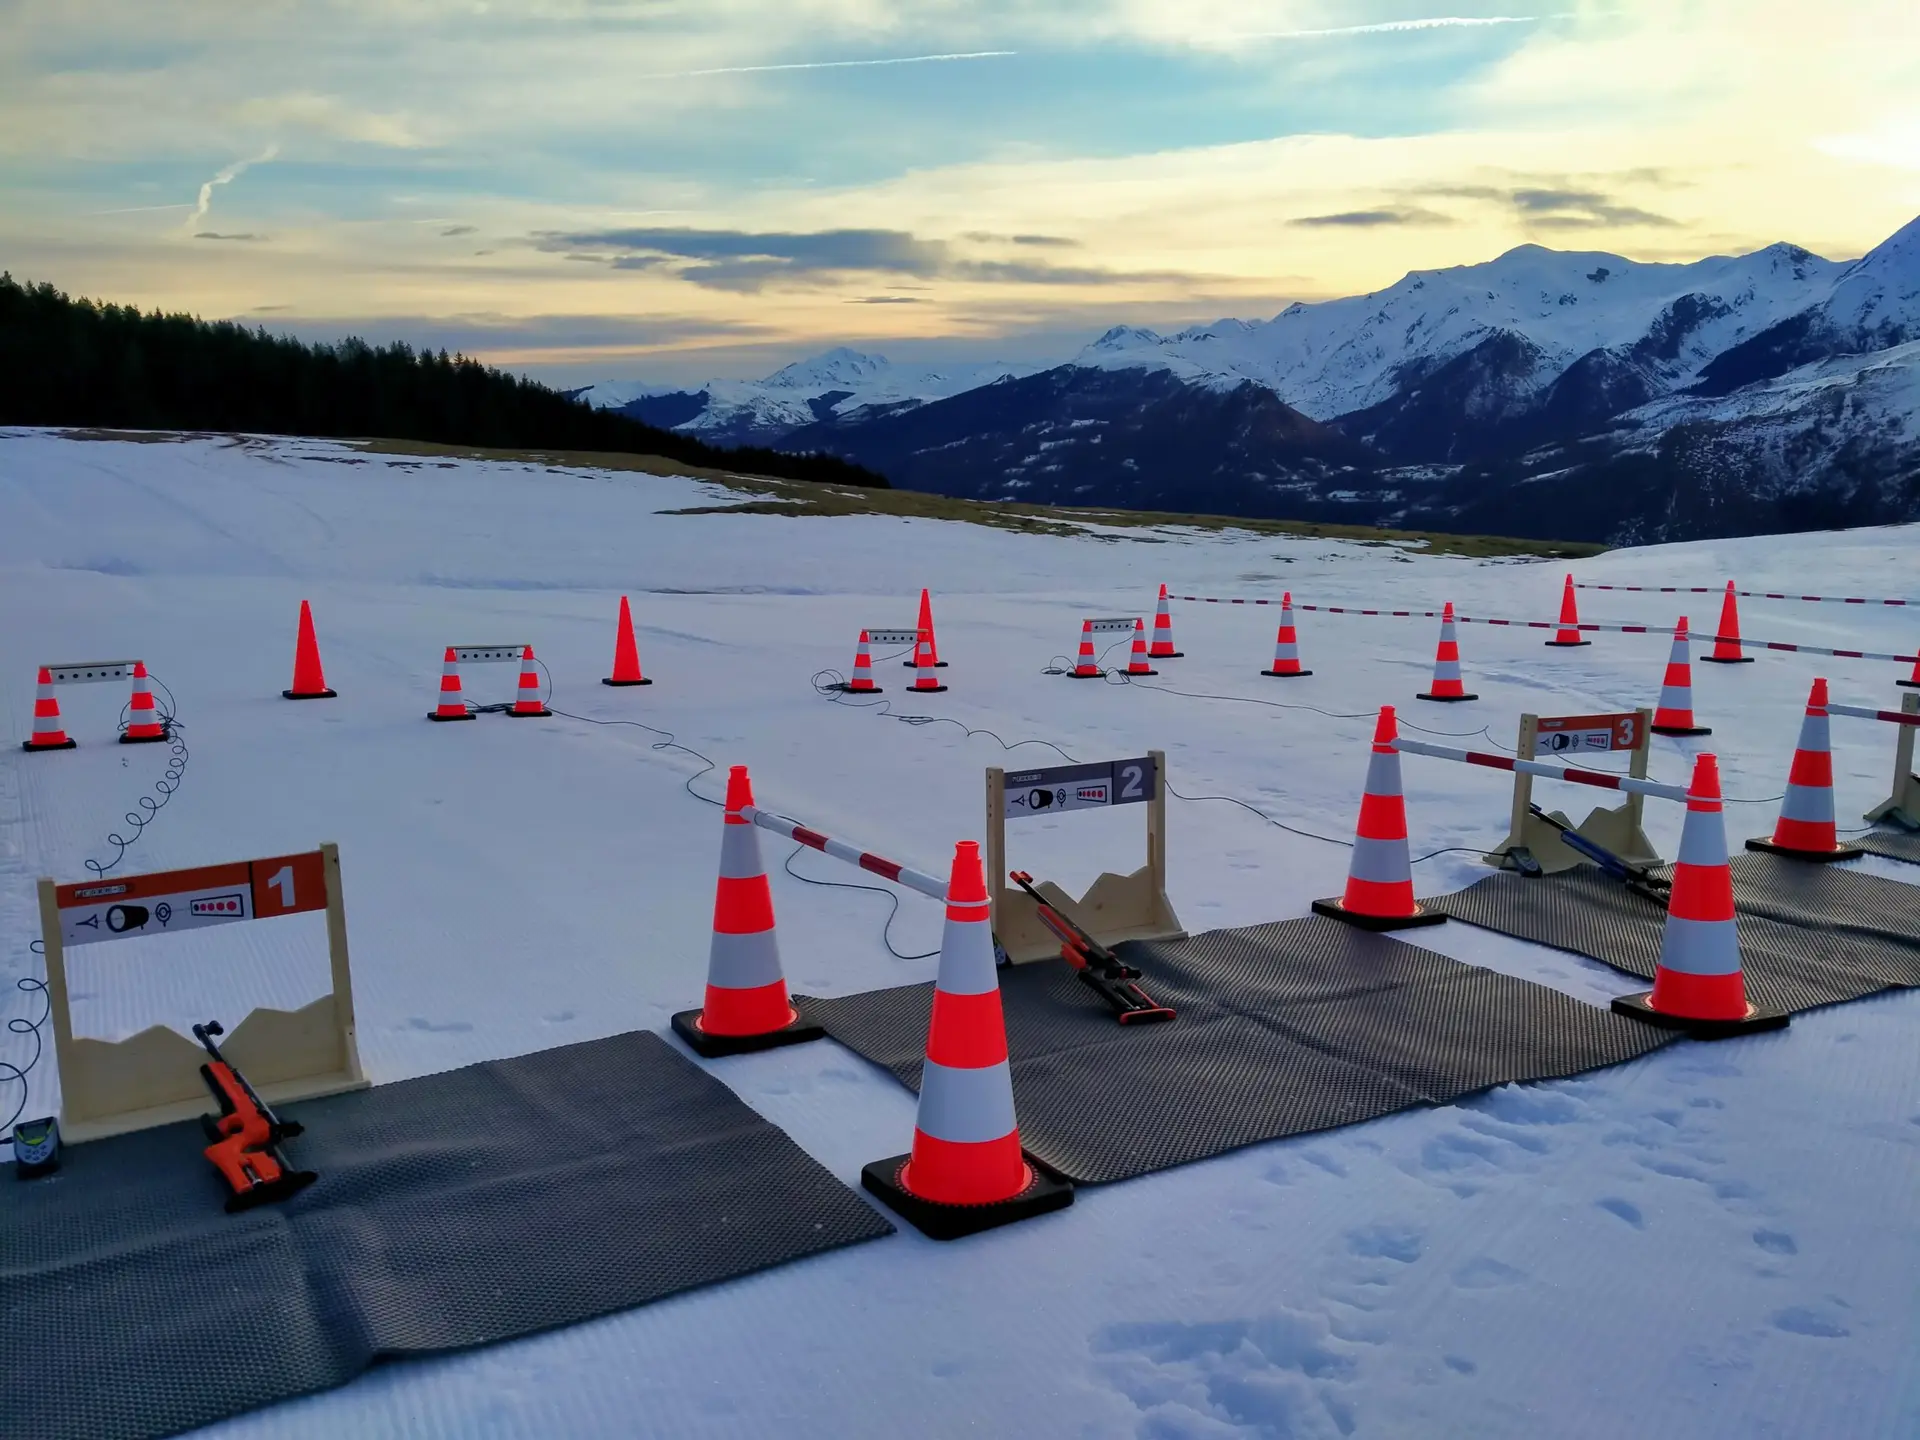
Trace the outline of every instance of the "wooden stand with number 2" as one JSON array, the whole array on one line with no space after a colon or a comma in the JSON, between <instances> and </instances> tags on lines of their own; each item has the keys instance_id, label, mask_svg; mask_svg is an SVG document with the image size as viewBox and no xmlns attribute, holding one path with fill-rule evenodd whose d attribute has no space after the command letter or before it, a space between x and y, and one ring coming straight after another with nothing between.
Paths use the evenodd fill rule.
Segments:
<instances>
[{"instance_id":1,"label":"wooden stand with number 2","mask_svg":"<svg viewBox=\"0 0 1920 1440\"><path fill-rule=\"evenodd\" d=\"M358 1057L338 849L326 844L303 854L136 876L110 876L63 886L44 878L38 884L50 1018L62 1091L61 1138L75 1143L192 1118L208 1110L209 1099L199 1071L206 1054L194 1041L165 1026L153 1026L117 1043L73 1034L64 952L74 946L321 910L326 912L332 990L297 1011L254 1008L230 1030L221 1049L270 1105L366 1087Z\"/></svg>"}]
</instances>

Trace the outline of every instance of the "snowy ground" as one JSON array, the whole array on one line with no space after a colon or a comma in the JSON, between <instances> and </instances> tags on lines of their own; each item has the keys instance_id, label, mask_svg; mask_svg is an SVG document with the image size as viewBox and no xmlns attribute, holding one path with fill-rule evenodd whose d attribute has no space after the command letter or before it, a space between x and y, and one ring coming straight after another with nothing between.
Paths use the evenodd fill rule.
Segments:
<instances>
[{"instance_id":1,"label":"snowy ground","mask_svg":"<svg viewBox=\"0 0 1920 1440\"><path fill-rule=\"evenodd\" d=\"M877 668L901 714L940 715L1097 759L1164 747L1178 791L1236 797L1310 833L1350 835L1371 720L1081 683L1039 673L1076 641L1080 616L1150 612L1155 588L1244 595L1552 618L1565 567L1417 557L1351 544L1164 532L1062 540L902 519L656 515L713 494L695 481L364 457L322 442L103 443L0 431L0 715L0 986L36 972L32 878L73 879L163 767L162 750L111 746L119 686L64 690L73 754L23 757L37 663L141 656L175 694L193 753L181 788L126 858L139 871L341 844L364 1063L378 1082L642 1027L697 1002L704 972L718 817L683 789L701 765L642 730L577 723L427 725L445 644L534 643L565 711L653 723L720 764L749 763L762 804L929 870L982 830L982 769L1006 758L995 739L830 705L808 683L821 667L848 668L860 625L910 625L919 586L932 587L949 694L913 700L897 661ZM671 1435L1908 1436L1920 1429L1920 995L1903 993L1799 1017L1787 1032L1706 1046L1683 1042L1633 1065L1249 1150L1122 1185L1082 1191L1070 1212L946 1246L902 1235L554 1334L454 1358L388 1367L342 1390L215 1426L220 1437ZM1306 682L1265 681L1277 612L1183 605L1162 686L1357 713L1389 701L1427 729L1510 744L1519 712L1582 713L1652 703L1667 649L1659 637L1603 636L1589 649L1547 650L1539 633L1462 627L1471 706L1421 705L1435 637L1432 622L1302 615ZM78 1028L107 1036L317 994L325 973L315 916L77 952ZM1173 802L1170 893L1191 930L1293 917L1342 883L1346 851L1279 830L1232 804ZM1705 742L1658 742L1655 776L1683 780L1687 748L1716 749L1735 799L1779 794L1810 676L1828 674L1838 700L1892 702L1893 666L1770 654L1748 667L1695 667ZM1615 553L1574 567L1587 580L1914 595L1916 529L1723 542ZM710 1067L845 1181L910 1137L912 1096L827 1042ZM822 994L929 978L881 946L882 897L802 885L776 871L789 846L765 836L790 983ZM1414 852L1499 839L1508 796L1488 772L1407 760ZM1011 859L1078 891L1100 870L1138 864L1139 815L1076 815L1013 830ZM1749 636L1911 653L1920 611L1747 601ZM1449 923L1415 942L1603 1002L1631 982L1585 961ZM1842 824L1886 795L1892 742L1882 726L1834 722ZM335 702L284 704L298 600L312 599ZM604 690L617 595L631 593L651 689ZM1587 619L1671 623L1678 597L1581 592ZM937 944L939 909L907 895L892 937L908 953ZM1416 868L1422 893L1456 889L1482 871L1454 853ZM469 698L509 697L511 666L469 670ZM1770 830L1772 806L1730 806L1733 837ZM35 1072L30 1114L56 1109L51 1060ZM1671 855L1679 817L1653 802L1648 829ZM1583 813L1592 796L1542 784L1540 798ZM835 881L851 873L808 851L795 868ZM1920 881L1920 869L1870 860L1874 872Z\"/></svg>"}]
</instances>

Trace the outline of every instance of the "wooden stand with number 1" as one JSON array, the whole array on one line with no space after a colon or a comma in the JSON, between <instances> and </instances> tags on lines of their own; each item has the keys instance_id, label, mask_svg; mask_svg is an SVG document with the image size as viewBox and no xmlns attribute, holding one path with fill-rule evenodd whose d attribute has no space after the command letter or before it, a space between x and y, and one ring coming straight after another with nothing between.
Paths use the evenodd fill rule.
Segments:
<instances>
[{"instance_id":1,"label":"wooden stand with number 1","mask_svg":"<svg viewBox=\"0 0 1920 1440\"><path fill-rule=\"evenodd\" d=\"M252 1008L238 1024L230 1024L221 1049L270 1105L366 1087L357 1049L338 848L326 843L306 854L135 876L113 876L67 885L40 879L38 895L45 952L49 1009L62 1093L60 1125L63 1140L74 1143L189 1119L206 1112L210 1101L199 1071L206 1054L195 1042L167 1027L153 1026L117 1043L73 1035L65 957L68 948L136 935L151 935L320 910L326 913L332 991L296 1011Z\"/></svg>"}]
</instances>

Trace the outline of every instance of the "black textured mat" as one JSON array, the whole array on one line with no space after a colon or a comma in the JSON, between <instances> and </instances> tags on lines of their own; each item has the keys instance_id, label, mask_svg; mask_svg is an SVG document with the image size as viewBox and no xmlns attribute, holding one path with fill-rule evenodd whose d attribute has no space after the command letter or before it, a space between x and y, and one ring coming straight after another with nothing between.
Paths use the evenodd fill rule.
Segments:
<instances>
[{"instance_id":1,"label":"black textured mat","mask_svg":"<svg viewBox=\"0 0 1920 1440\"><path fill-rule=\"evenodd\" d=\"M1920 864L1920 832L1909 832L1881 827L1860 835L1842 837L1844 841L1872 854L1909 863Z\"/></svg>"},{"instance_id":2,"label":"black textured mat","mask_svg":"<svg viewBox=\"0 0 1920 1440\"><path fill-rule=\"evenodd\" d=\"M0 1350L9 1379L0 1431L12 1440L122 1440L169 1435L278 1400L341 1385L379 1359L469 1347L565 1325L893 1231L889 1222L721 1085L655 1035L639 1032L289 1106L308 1132L287 1145L292 1159L321 1178L291 1200L233 1216L191 1121L70 1148L55 1176L22 1183L0 1168Z\"/></svg>"},{"instance_id":3,"label":"black textured mat","mask_svg":"<svg viewBox=\"0 0 1920 1440\"><path fill-rule=\"evenodd\" d=\"M1762 1007L1798 1011L1855 999L1887 989L1920 985L1920 888L1830 865L1809 864L1763 854L1743 854L1732 861L1745 981L1750 1001ZM1422 901L1459 919L1518 938L1582 954L1650 983L1654 975L1665 921L1665 910L1585 865L1555 876L1530 881L1508 871L1492 874L1461 892Z\"/></svg>"},{"instance_id":4,"label":"black textured mat","mask_svg":"<svg viewBox=\"0 0 1920 1440\"><path fill-rule=\"evenodd\" d=\"M1145 971L1148 991L1180 1012L1173 1023L1123 1028L1065 964L1033 963L1000 972L1022 1143L1039 1158L1078 1183L1117 1181L1284 1136L1344 1125L1511 1081L1557 1077L1634 1058L1676 1037L1554 991L1317 916L1170 942L1128 942L1118 952ZM917 1091L931 1006L930 984L797 1003L833 1036Z\"/></svg>"}]
</instances>

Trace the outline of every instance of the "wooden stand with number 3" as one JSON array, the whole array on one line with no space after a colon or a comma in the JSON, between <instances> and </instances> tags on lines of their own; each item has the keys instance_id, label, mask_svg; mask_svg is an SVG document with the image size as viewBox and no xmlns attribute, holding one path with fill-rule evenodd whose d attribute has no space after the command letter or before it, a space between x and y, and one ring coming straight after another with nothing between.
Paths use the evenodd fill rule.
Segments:
<instances>
[{"instance_id":1,"label":"wooden stand with number 3","mask_svg":"<svg viewBox=\"0 0 1920 1440\"><path fill-rule=\"evenodd\" d=\"M223 1052L269 1105L366 1087L358 1055L337 846L326 843L311 853L136 876L111 876L63 886L43 877L38 884L50 1018L62 1092L61 1135L68 1144L190 1119L207 1111L210 1099L199 1072L206 1054L192 1039L163 1026L153 1026L117 1043L73 1035L64 952L74 946L321 910L326 912L331 992L293 1012L252 1008L222 1041Z\"/></svg>"}]
</instances>

